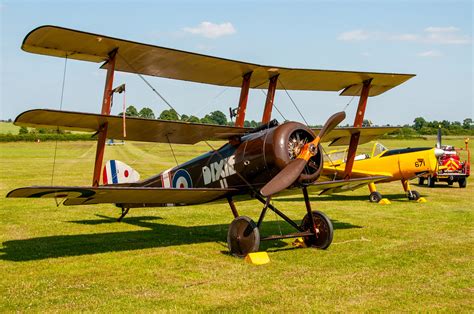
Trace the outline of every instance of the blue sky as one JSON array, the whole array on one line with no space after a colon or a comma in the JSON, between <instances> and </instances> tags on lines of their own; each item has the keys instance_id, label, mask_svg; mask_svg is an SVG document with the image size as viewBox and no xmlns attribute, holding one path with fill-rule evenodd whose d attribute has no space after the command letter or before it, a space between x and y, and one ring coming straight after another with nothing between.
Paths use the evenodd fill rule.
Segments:
<instances>
[{"instance_id":1,"label":"blue sky","mask_svg":"<svg viewBox=\"0 0 474 314\"><path fill-rule=\"evenodd\" d=\"M422 116L429 120L462 120L473 115L473 100L472 1L201 1L2 1L0 6L1 20L1 104L0 119L13 118L23 111L34 108L59 108L64 59L29 54L20 49L23 38L30 30L41 25L50 24L136 41L261 64L290 67L404 73L413 73L418 75L404 84L382 95L369 99L366 117L377 125L411 123L415 117ZM148 77L149 82L181 113L202 115L213 110L228 112L228 107L238 105L239 89L227 88ZM105 77L105 71L99 69L97 64L71 60L68 64L63 106L64 110L99 112ZM335 93L289 91L310 124L321 124L331 113L341 110L352 98L339 96ZM114 85L127 84L127 105L132 104L139 108L147 106L157 113L168 108L136 75L117 73ZM247 118L260 121L265 97L259 89L250 93ZM275 104L288 120L302 120L284 92L277 92ZM348 118L343 123L351 123L357 103L355 98L347 108ZM120 111L122 99L117 97L113 114ZM275 110L272 117L283 120Z\"/></svg>"}]
</instances>

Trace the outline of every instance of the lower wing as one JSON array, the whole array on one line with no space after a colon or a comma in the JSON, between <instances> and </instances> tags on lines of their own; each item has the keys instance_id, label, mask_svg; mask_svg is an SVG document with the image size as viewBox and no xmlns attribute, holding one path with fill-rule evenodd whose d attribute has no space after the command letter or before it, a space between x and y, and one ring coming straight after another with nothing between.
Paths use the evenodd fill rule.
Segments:
<instances>
[{"instance_id":1,"label":"lower wing","mask_svg":"<svg viewBox=\"0 0 474 314\"><path fill-rule=\"evenodd\" d=\"M368 185L369 183L373 183L385 180L391 177L386 176L373 176L371 177L357 178L353 179L328 181L316 182L309 186L312 191L323 191L319 194L322 195L337 193L355 190L364 186Z\"/></svg>"},{"instance_id":2,"label":"lower wing","mask_svg":"<svg viewBox=\"0 0 474 314\"><path fill-rule=\"evenodd\" d=\"M139 207L151 205L158 207L163 206L174 206L200 204L212 201L223 197L229 193L236 193L237 189L217 189L195 188L187 189L144 187L127 187L105 186L98 187L62 186L34 186L16 189L8 193L7 197L14 198L49 198L64 199L64 205L84 205L106 203L118 204L124 207Z\"/></svg>"}]
</instances>

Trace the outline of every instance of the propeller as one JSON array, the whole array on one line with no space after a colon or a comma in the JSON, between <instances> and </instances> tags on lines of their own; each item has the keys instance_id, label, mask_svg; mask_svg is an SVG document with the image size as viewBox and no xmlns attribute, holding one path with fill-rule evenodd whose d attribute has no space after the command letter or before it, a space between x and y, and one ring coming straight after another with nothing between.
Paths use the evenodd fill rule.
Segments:
<instances>
[{"instance_id":1,"label":"propeller","mask_svg":"<svg viewBox=\"0 0 474 314\"><path fill-rule=\"evenodd\" d=\"M341 121L345 119L345 112L338 112L331 116L327 121L314 140L304 145L304 146L298 156L294 159L260 190L261 194L266 197L279 192L287 188L297 180L310 158L314 156L317 152L317 148L322 137L335 128Z\"/></svg>"}]
</instances>

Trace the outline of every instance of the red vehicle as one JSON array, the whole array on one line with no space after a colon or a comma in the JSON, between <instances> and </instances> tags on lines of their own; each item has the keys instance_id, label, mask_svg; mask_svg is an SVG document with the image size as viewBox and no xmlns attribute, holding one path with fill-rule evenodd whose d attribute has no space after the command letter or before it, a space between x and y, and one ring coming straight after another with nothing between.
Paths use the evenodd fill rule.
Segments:
<instances>
[{"instance_id":1,"label":"red vehicle","mask_svg":"<svg viewBox=\"0 0 474 314\"><path fill-rule=\"evenodd\" d=\"M438 157L438 171L432 175L428 175L425 177L419 177L419 184L423 185L426 178L428 187L434 187L435 182L446 182L451 186L454 182L458 182L460 188L465 188L467 185L467 179L470 174L470 152L468 148L468 138L465 139L465 148L456 149L454 146L446 145L441 145L441 128L438 131L438 139L436 147L442 149L445 153ZM467 152L467 160L461 161L460 152L464 150Z\"/></svg>"}]
</instances>

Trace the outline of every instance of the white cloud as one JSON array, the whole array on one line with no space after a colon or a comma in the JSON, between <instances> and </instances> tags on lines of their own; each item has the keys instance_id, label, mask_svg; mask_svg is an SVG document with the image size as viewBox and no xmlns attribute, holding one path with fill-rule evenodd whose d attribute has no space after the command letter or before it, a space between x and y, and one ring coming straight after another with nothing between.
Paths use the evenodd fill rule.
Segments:
<instances>
[{"instance_id":1,"label":"white cloud","mask_svg":"<svg viewBox=\"0 0 474 314\"><path fill-rule=\"evenodd\" d=\"M426 34L425 41L429 43L442 44L467 44L471 42L471 39L466 35L460 33L460 29L452 26L447 27L428 27L424 30Z\"/></svg>"},{"instance_id":2,"label":"white cloud","mask_svg":"<svg viewBox=\"0 0 474 314\"><path fill-rule=\"evenodd\" d=\"M430 51L421 52L417 54L417 56L422 57L440 57L444 55L440 52L435 50L428 50Z\"/></svg>"},{"instance_id":3,"label":"white cloud","mask_svg":"<svg viewBox=\"0 0 474 314\"><path fill-rule=\"evenodd\" d=\"M440 27L431 26L424 29L423 32L417 33L403 33L397 34L373 31L371 32L360 29L358 29L341 33L337 38L338 40L347 41L363 41L367 40L386 41L405 41L425 43L450 45L455 44L468 44L472 41L468 35L462 34L460 29L454 26Z\"/></svg>"},{"instance_id":4,"label":"white cloud","mask_svg":"<svg viewBox=\"0 0 474 314\"><path fill-rule=\"evenodd\" d=\"M356 30L345 32L340 34L337 39L339 40L346 41L361 41L369 39L371 37L371 33L358 29L360 30Z\"/></svg>"},{"instance_id":5,"label":"white cloud","mask_svg":"<svg viewBox=\"0 0 474 314\"><path fill-rule=\"evenodd\" d=\"M199 35L209 38L217 38L222 36L229 35L236 33L236 30L233 25L229 22L219 24L215 24L211 22L203 21L198 26L194 27L186 27L183 29L184 31L192 34Z\"/></svg>"}]
</instances>

